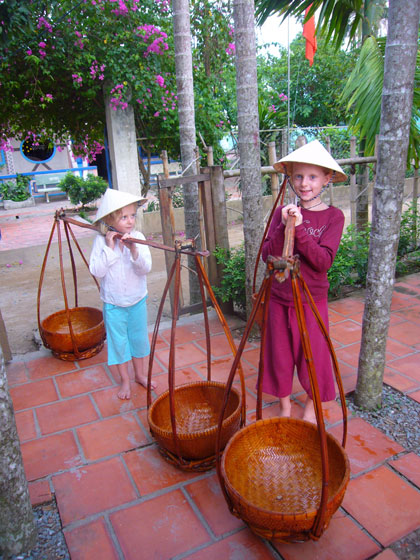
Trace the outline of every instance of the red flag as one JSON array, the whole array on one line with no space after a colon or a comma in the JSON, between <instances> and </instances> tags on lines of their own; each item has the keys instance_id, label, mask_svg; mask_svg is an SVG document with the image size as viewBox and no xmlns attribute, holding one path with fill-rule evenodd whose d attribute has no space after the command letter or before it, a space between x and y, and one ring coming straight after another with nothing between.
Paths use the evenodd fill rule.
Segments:
<instances>
[{"instance_id":1,"label":"red flag","mask_svg":"<svg viewBox=\"0 0 420 560\"><path fill-rule=\"evenodd\" d=\"M315 18L313 15L309 20L304 23L303 30L303 35L306 40L306 47L305 56L308 60L311 66L312 66L315 53L317 49L317 43L315 35ZM311 5L305 10L305 18L311 6Z\"/></svg>"}]
</instances>

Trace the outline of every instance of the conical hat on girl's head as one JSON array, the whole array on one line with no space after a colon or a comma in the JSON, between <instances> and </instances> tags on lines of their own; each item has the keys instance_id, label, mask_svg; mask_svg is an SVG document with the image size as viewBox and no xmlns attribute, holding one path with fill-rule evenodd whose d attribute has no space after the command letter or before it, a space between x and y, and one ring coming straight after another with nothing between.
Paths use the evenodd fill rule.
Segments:
<instances>
[{"instance_id":1,"label":"conical hat on girl's head","mask_svg":"<svg viewBox=\"0 0 420 560\"><path fill-rule=\"evenodd\" d=\"M132 204L138 204L139 206L147 202L147 199L141 197L130 193L114 189L108 188L102 198L93 223L95 223L102 219L106 216L113 212Z\"/></svg>"},{"instance_id":2,"label":"conical hat on girl's head","mask_svg":"<svg viewBox=\"0 0 420 560\"><path fill-rule=\"evenodd\" d=\"M341 182L346 181L347 176L338 164L326 149L322 145L317 139L306 144L292 152L280 160L273 164L275 170L290 176L292 171L291 163L305 163L319 166L333 171L332 182Z\"/></svg>"}]
</instances>

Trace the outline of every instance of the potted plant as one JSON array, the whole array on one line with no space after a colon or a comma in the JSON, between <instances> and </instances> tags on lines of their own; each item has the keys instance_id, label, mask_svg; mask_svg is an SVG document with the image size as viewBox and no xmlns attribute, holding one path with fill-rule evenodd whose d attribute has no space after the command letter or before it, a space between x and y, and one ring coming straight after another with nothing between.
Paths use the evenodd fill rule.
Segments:
<instances>
[{"instance_id":1,"label":"potted plant","mask_svg":"<svg viewBox=\"0 0 420 560\"><path fill-rule=\"evenodd\" d=\"M103 195L108 187L108 183L101 177L90 174L89 173L86 179L72 173L73 172L68 172L60 182L58 185L68 196L72 204L77 205L81 204L82 205L80 209L78 209L78 214L85 218L86 217L86 213L92 210L88 205L91 202L95 201Z\"/></svg>"},{"instance_id":2,"label":"potted plant","mask_svg":"<svg viewBox=\"0 0 420 560\"><path fill-rule=\"evenodd\" d=\"M4 181L0 183L0 193L2 196L5 210L10 209L33 206L36 204L30 193L29 188L30 177L19 174L16 175L16 180Z\"/></svg>"}]
</instances>

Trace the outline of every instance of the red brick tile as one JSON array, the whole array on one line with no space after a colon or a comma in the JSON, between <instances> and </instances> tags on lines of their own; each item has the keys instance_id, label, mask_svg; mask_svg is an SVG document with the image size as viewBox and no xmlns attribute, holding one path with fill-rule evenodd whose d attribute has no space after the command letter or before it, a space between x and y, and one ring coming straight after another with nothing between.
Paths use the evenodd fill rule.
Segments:
<instances>
[{"instance_id":1,"label":"red brick tile","mask_svg":"<svg viewBox=\"0 0 420 560\"><path fill-rule=\"evenodd\" d=\"M184 367L198 362L202 362L206 360L206 353L192 343L187 343L176 346L175 357L175 367L178 368ZM163 364L168 365L169 349L161 349L156 352L157 357Z\"/></svg>"},{"instance_id":2,"label":"red brick tile","mask_svg":"<svg viewBox=\"0 0 420 560\"><path fill-rule=\"evenodd\" d=\"M30 441L22 444L21 449L27 479L30 481L38 479L61 470L68 469L80 465L82 461L72 432L62 432L64 433L45 437Z\"/></svg>"},{"instance_id":3,"label":"red brick tile","mask_svg":"<svg viewBox=\"0 0 420 560\"><path fill-rule=\"evenodd\" d=\"M205 331L204 322L201 324L195 322L190 325L182 325L176 327L176 333L175 340L177 345L186 343L191 342L194 340L201 339L205 335ZM166 329L158 332L162 338L169 346L171 338L171 329ZM205 342L204 345L205 348Z\"/></svg>"},{"instance_id":4,"label":"red brick tile","mask_svg":"<svg viewBox=\"0 0 420 560\"><path fill-rule=\"evenodd\" d=\"M144 449L132 451L124 455L124 459L140 494L143 496L154 492L194 478L199 474L183 471L165 461L158 451L156 446L152 446Z\"/></svg>"},{"instance_id":5,"label":"red brick tile","mask_svg":"<svg viewBox=\"0 0 420 560\"><path fill-rule=\"evenodd\" d=\"M217 559L226 560L269 560L274 558L274 556L265 543L248 529L243 529L228 537L215 543L203 548L187 557L188 560L213 560Z\"/></svg>"},{"instance_id":6,"label":"red brick tile","mask_svg":"<svg viewBox=\"0 0 420 560\"><path fill-rule=\"evenodd\" d=\"M230 513L221 488L217 475L212 476L189 484L184 487L193 500L208 524L215 536L219 537L224 534L242 527L244 523Z\"/></svg>"},{"instance_id":7,"label":"red brick tile","mask_svg":"<svg viewBox=\"0 0 420 560\"><path fill-rule=\"evenodd\" d=\"M221 358L212 361L211 366L211 379L214 381L219 381L225 383L228 379L233 360L232 358ZM196 365L195 368L204 379L208 378L207 377L207 363L201 363L200 365Z\"/></svg>"},{"instance_id":8,"label":"red brick tile","mask_svg":"<svg viewBox=\"0 0 420 560\"><path fill-rule=\"evenodd\" d=\"M416 392L409 393L408 396L414 400L420 403L420 391L414 391Z\"/></svg>"},{"instance_id":9,"label":"red brick tile","mask_svg":"<svg viewBox=\"0 0 420 560\"><path fill-rule=\"evenodd\" d=\"M33 410L28 410L24 411L15 413L16 425L20 441L23 442L37 437L36 426L35 426Z\"/></svg>"},{"instance_id":10,"label":"red brick tile","mask_svg":"<svg viewBox=\"0 0 420 560\"><path fill-rule=\"evenodd\" d=\"M32 360L27 363L28 374L30 379L36 380L71 371L76 369L74 362L60 360L51 355Z\"/></svg>"},{"instance_id":11,"label":"red brick tile","mask_svg":"<svg viewBox=\"0 0 420 560\"><path fill-rule=\"evenodd\" d=\"M331 307L331 305L329 305L328 316L329 320L329 324L331 325L337 322L341 322L343 320L343 316L334 311Z\"/></svg>"},{"instance_id":12,"label":"red brick tile","mask_svg":"<svg viewBox=\"0 0 420 560\"><path fill-rule=\"evenodd\" d=\"M394 291L393 296L392 294L391 312L399 311L400 310L414 305L419 302L414 298L412 296L401 293Z\"/></svg>"},{"instance_id":13,"label":"red brick tile","mask_svg":"<svg viewBox=\"0 0 420 560\"><path fill-rule=\"evenodd\" d=\"M353 321L349 320L346 320L341 322L331 325L330 330L330 334L331 338L339 342L344 345L355 343L360 341L361 337L361 325Z\"/></svg>"},{"instance_id":14,"label":"red brick tile","mask_svg":"<svg viewBox=\"0 0 420 560\"><path fill-rule=\"evenodd\" d=\"M113 458L109 460L85 466L54 476L52 480L55 491L61 519L64 526L92 515L127 503L137 498L135 490L131 483L120 458Z\"/></svg>"},{"instance_id":15,"label":"red brick tile","mask_svg":"<svg viewBox=\"0 0 420 560\"><path fill-rule=\"evenodd\" d=\"M341 380L343 388L345 395L346 395L354 391L356 387L357 381L357 373L352 373L354 374L343 376ZM336 384L336 391L337 395L339 394L338 390L338 386Z\"/></svg>"},{"instance_id":16,"label":"red brick tile","mask_svg":"<svg viewBox=\"0 0 420 560\"><path fill-rule=\"evenodd\" d=\"M193 511L187 500L179 489L133 506L126 508L111 514L110 519L121 548L125 560L138 560L140 549L143 558L155 558L161 560L167 560L209 542L210 538Z\"/></svg>"},{"instance_id":17,"label":"red brick tile","mask_svg":"<svg viewBox=\"0 0 420 560\"><path fill-rule=\"evenodd\" d=\"M260 350L259 345L257 348L246 350L243 352L241 360L242 359L245 363L247 362L249 363L258 371L260 356Z\"/></svg>"},{"instance_id":18,"label":"red brick tile","mask_svg":"<svg viewBox=\"0 0 420 560\"><path fill-rule=\"evenodd\" d=\"M351 471L353 475L365 470L373 467L393 455L403 451L402 447L388 438L379 430L375 428L360 418L353 418L348 423L346 451L349 459ZM341 426L335 426L328 431L341 441L342 430Z\"/></svg>"},{"instance_id":19,"label":"red brick tile","mask_svg":"<svg viewBox=\"0 0 420 560\"><path fill-rule=\"evenodd\" d=\"M71 530L64 531L64 534L69 552L72 560L91 560L95 558L99 560L118 560L118 555L109 534L103 517L91 523L77 527Z\"/></svg>"},{"instance_id":20,"label":"red brick tile","mask_svg":"<svg viewBox=\"0 0 420 560\"><path fill-rule=\"evenodd\" d=\"M17 384L26 383L29 379L27 373L25 362L18 362L14 363L10 363L6 365L6 371L9 388L10 387Z\"/></svg>"},{"instance_id":21,"label":"red brick tile","mask_svg":"<svg viewBox=\"0 0 420 560\"><path fill-rule=\"evenodd\" d=\"M92 396L99 409L102 416L105 417L112 416L125 413L138 408L141 408L147 405L147 392L145 388L137 383L132 382L131 385L131 398L128 400L123 400L118 398L117 394L119 390L119 386L106 389L94 392Z\"/></svg>"},{"instance_id":22,"label":"red brick tile","mask_svg":"<svg viewBox=\"0 0 420 560\"><path fill-rule=\"evenodd\" d=\"M97 365L83 370L78 370L74 372L59 376L56 378L56 382L61 395L65 398L108 387L112 384L103 366Z\"/></svg>"},{"instance_id":23,"label":"red brick tile","mask_svg":"<svg viewBox=\"0 0 420 560\"><path fill-rule=\"evenodd\" d=\"M48 403L57 400L58 396L53 382L50 378L42 381L32 382L10 388L10 394L13 402L14 410L16 411Z\"/></svg>"},{"instance_id":24,"label":"red brick tile","mask_svg":"<svg viewBox=\"0 0 420 560\"><path fill-rule=\"evenodd\" d=\"M402 311L396 312L395 314L400 317L415 324L420 325L420 305L417 304L409 308L407 308Z\"/></svg>"},{"instance_id":25,"label":"red brick tile","mask_svg":"<svg viewBox=\"0 0 420 560\"><path fill-rule=\"evenodd\" d=\"M385 384L389 385L402 392L405 392L416 388L420 383L408 377L393 370L389 367L386 367L384 373L384 377L383 379Z\"/></svg>"},{"instance_id":26,"label":"red brick tile","mask_svg":"<svg viewBox=\"0 0 420 560\"><path fill-rule=\"evenodd\" d=\"M359 477L350 481L343 502L343 507L375 538L384 546L396 541L420 526L420 492L414 489L399 476L386 467L382 466Z\"/></svg>"},{"instance_id":27,"label":"red brick tile","mask_svg":"<svg viewBox=\"0 0 420 560\"><path fill-rule=\"evenodd\" d=\"M389 463L390 466L397 470L402 474L414 484L420 488L420 457L414 453L409 453Z\"/></svg>"},{"instance_id":28,"label":"red brick tile","mask_svg":"<svg viewBox=\"0 0 420 560\"><path fill-rule=\"evenodd\" d=\"M404 344L412 345L420 343L420 330L416 324L408 321L404 321L397 324L390 325L388 333L388 336Z\"/></svg>"},{"instance_id":29,"label":"red brick tile","mask_svg":"<svg viewBox=\"0 0 420 560\"><path fill-rule=\"evenodd\" d=\"M335 349L336 356L339 361L341 366L341 362L345 362L347 364L356 368L358 367L358 363L360 350L360 343L354 343L342 348Z\"/></svg>"},{"instance_id":30,"label":"red brick tile","mask_svg":"<svg viewBox=\"0 0 420 560\"><path fill-rule=\"evenodd\" d=\"M345 316L353 315L357 313L363 312L364 308L364 299L360 298L352 297L348 297L350 298L345 298L331 302L329 302L328 307L335 312Z\"/></svg>"},{"instance_id":31,"label":"red brick tile","mask_svg":"<svg viewBox=\"0 0 420 560\"><path fill-rule=\"evenodd\" d=\"M406 356L404 355L410 354L412 353L413 349L409 346L400 342L396 341L391 338L388 338L387 341L386 348L386 352L387 352L397 357Z\"/></svg>"},{"instance_id":32,"label":"red brick tile","mask_svg":"<svg viewBox=\"0 0 420 560\"><path fill-rule=\"evenodd\" d=\"M233 357L234 353L225 334L223 334L212 336L210 340L210 345L211 355L215 357L219 357L227 355ZM201 338L196 342L205 353L207 353L206 344L206 338Z\"/></svg>"},{"instance_id":33,"label":"red brick tile","mask_svg":"<svg viewBox=\"0 0 420 560\"><path fill-rule=\"evenodd\" d=\"M105 341L104 346L101 351L93 356L93 357L82 360L75 361L79 368L83 369L99 364L107 364L107 346Z\"/></svg>"},{"instance_id":34,"label":"red brick tile","mask_svg":"<svg viewBox=\"0 0 420 560\"><path fill-rule=\"evenodd\" d=\"M296 543L290 544L274 543L276 548L284 560L351 560L365 560L381 550L377 544L360 528L349 518L339 510L333 517L329 526L321 537L319 541L308 541L304 543Z\"/></svg>"},{"instance_id":35,"label":"red brick tile","mask_svg":"<svg viewBox=\"0 0 420 560\"><path fill-rule=\"evenodd\" d=\"M416 353L408 356L394 360L389 365L394 369L406 375L412 379L420 381L420 352ZM420 334L420 327L418 330Z\"/></svg>"},{"instance_id":36,"label":"red brick tile","mask_svg":"<svg viewBox=\"0 0 420 560\"><path fill-rule=\"evenodd\" d=\"M201 376L191 367L182 368L176 369L174 377L175 379L175 386L177 387L184 384L195 382L201 382L205 380L205 378ZM155 391L156 395L160 395L164 392L168 390L168 372L157 376L154 379L157 385Z\"/></svg>"},{"instance_id":37,"label":"red brick tile","mask_svg":"<svg viewBox=\"0 0 420 560\"><path fill-rule=\"evenodd\" d=\"M384 551L379 554L380 555L375 556L375 560L399 560L397 555L390 549L385 549Z\"/></svg>"},{"instance_id":38,"label":"red brick tile","mask_svg":"<svg viewBox=\"0 0 420 560\"><path fill-rule=\"evenodd\" d=\"M29 493L32 506L36 506L45 503L52 501L52 495L48 481L43 480L34 482L28 484Z\"/></svg>"},{"instance_id":39,"label":"red brick tile","mask_svg":"<svg viewBox=\"0 0 420 560\"><path fill-rule=\"evenodd\" d=\"M147 439L133 414L126 414L123 416L119 416L99 421L77 429L77 434L85 456L88 461L92 461L126 451L138 447L147 443Z\"/></svg>"},{"instance_id":40,"label":"red brick tile","mask_svg":"<svg viewBox=\"0 0 420 560\"><path fill-rule=\"evenodd\" d=\"M37 408L36 413L41 432L44 435L75 427L98 419L98 416L92 403L88 396L82 396Z\"/></svg>"}]
</instances>

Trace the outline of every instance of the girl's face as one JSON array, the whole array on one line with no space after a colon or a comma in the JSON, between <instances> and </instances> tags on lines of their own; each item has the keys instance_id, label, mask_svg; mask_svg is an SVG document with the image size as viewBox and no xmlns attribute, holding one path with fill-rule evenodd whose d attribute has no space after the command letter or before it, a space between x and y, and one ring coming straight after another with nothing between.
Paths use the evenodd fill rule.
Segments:
<instances>
[{"instance_id":1,"label":"girl's face","mask_svg":"<svg viewBox=\"0 0 420 560\"><path fill-rule=\"evenodd\" d=\"M316 165L303 163L293 163L292 173L291 178L294 189L302 202L308 202L319 195L323 187L327 185L331 178L332 172L327 172L321 167Z\"/></svg>"},{"instance_id":2,"label":"girl's face","mask_svg":"<svg viewBox=\"0 0 420 560\"><path fill-rule=\"evenodd\" d=\"M137 210L137 204L131 204L121 209L120 213L113 219L111 224L117 230L122 233L130 233L134 229Z\"/></svg>"}]
</instances>

